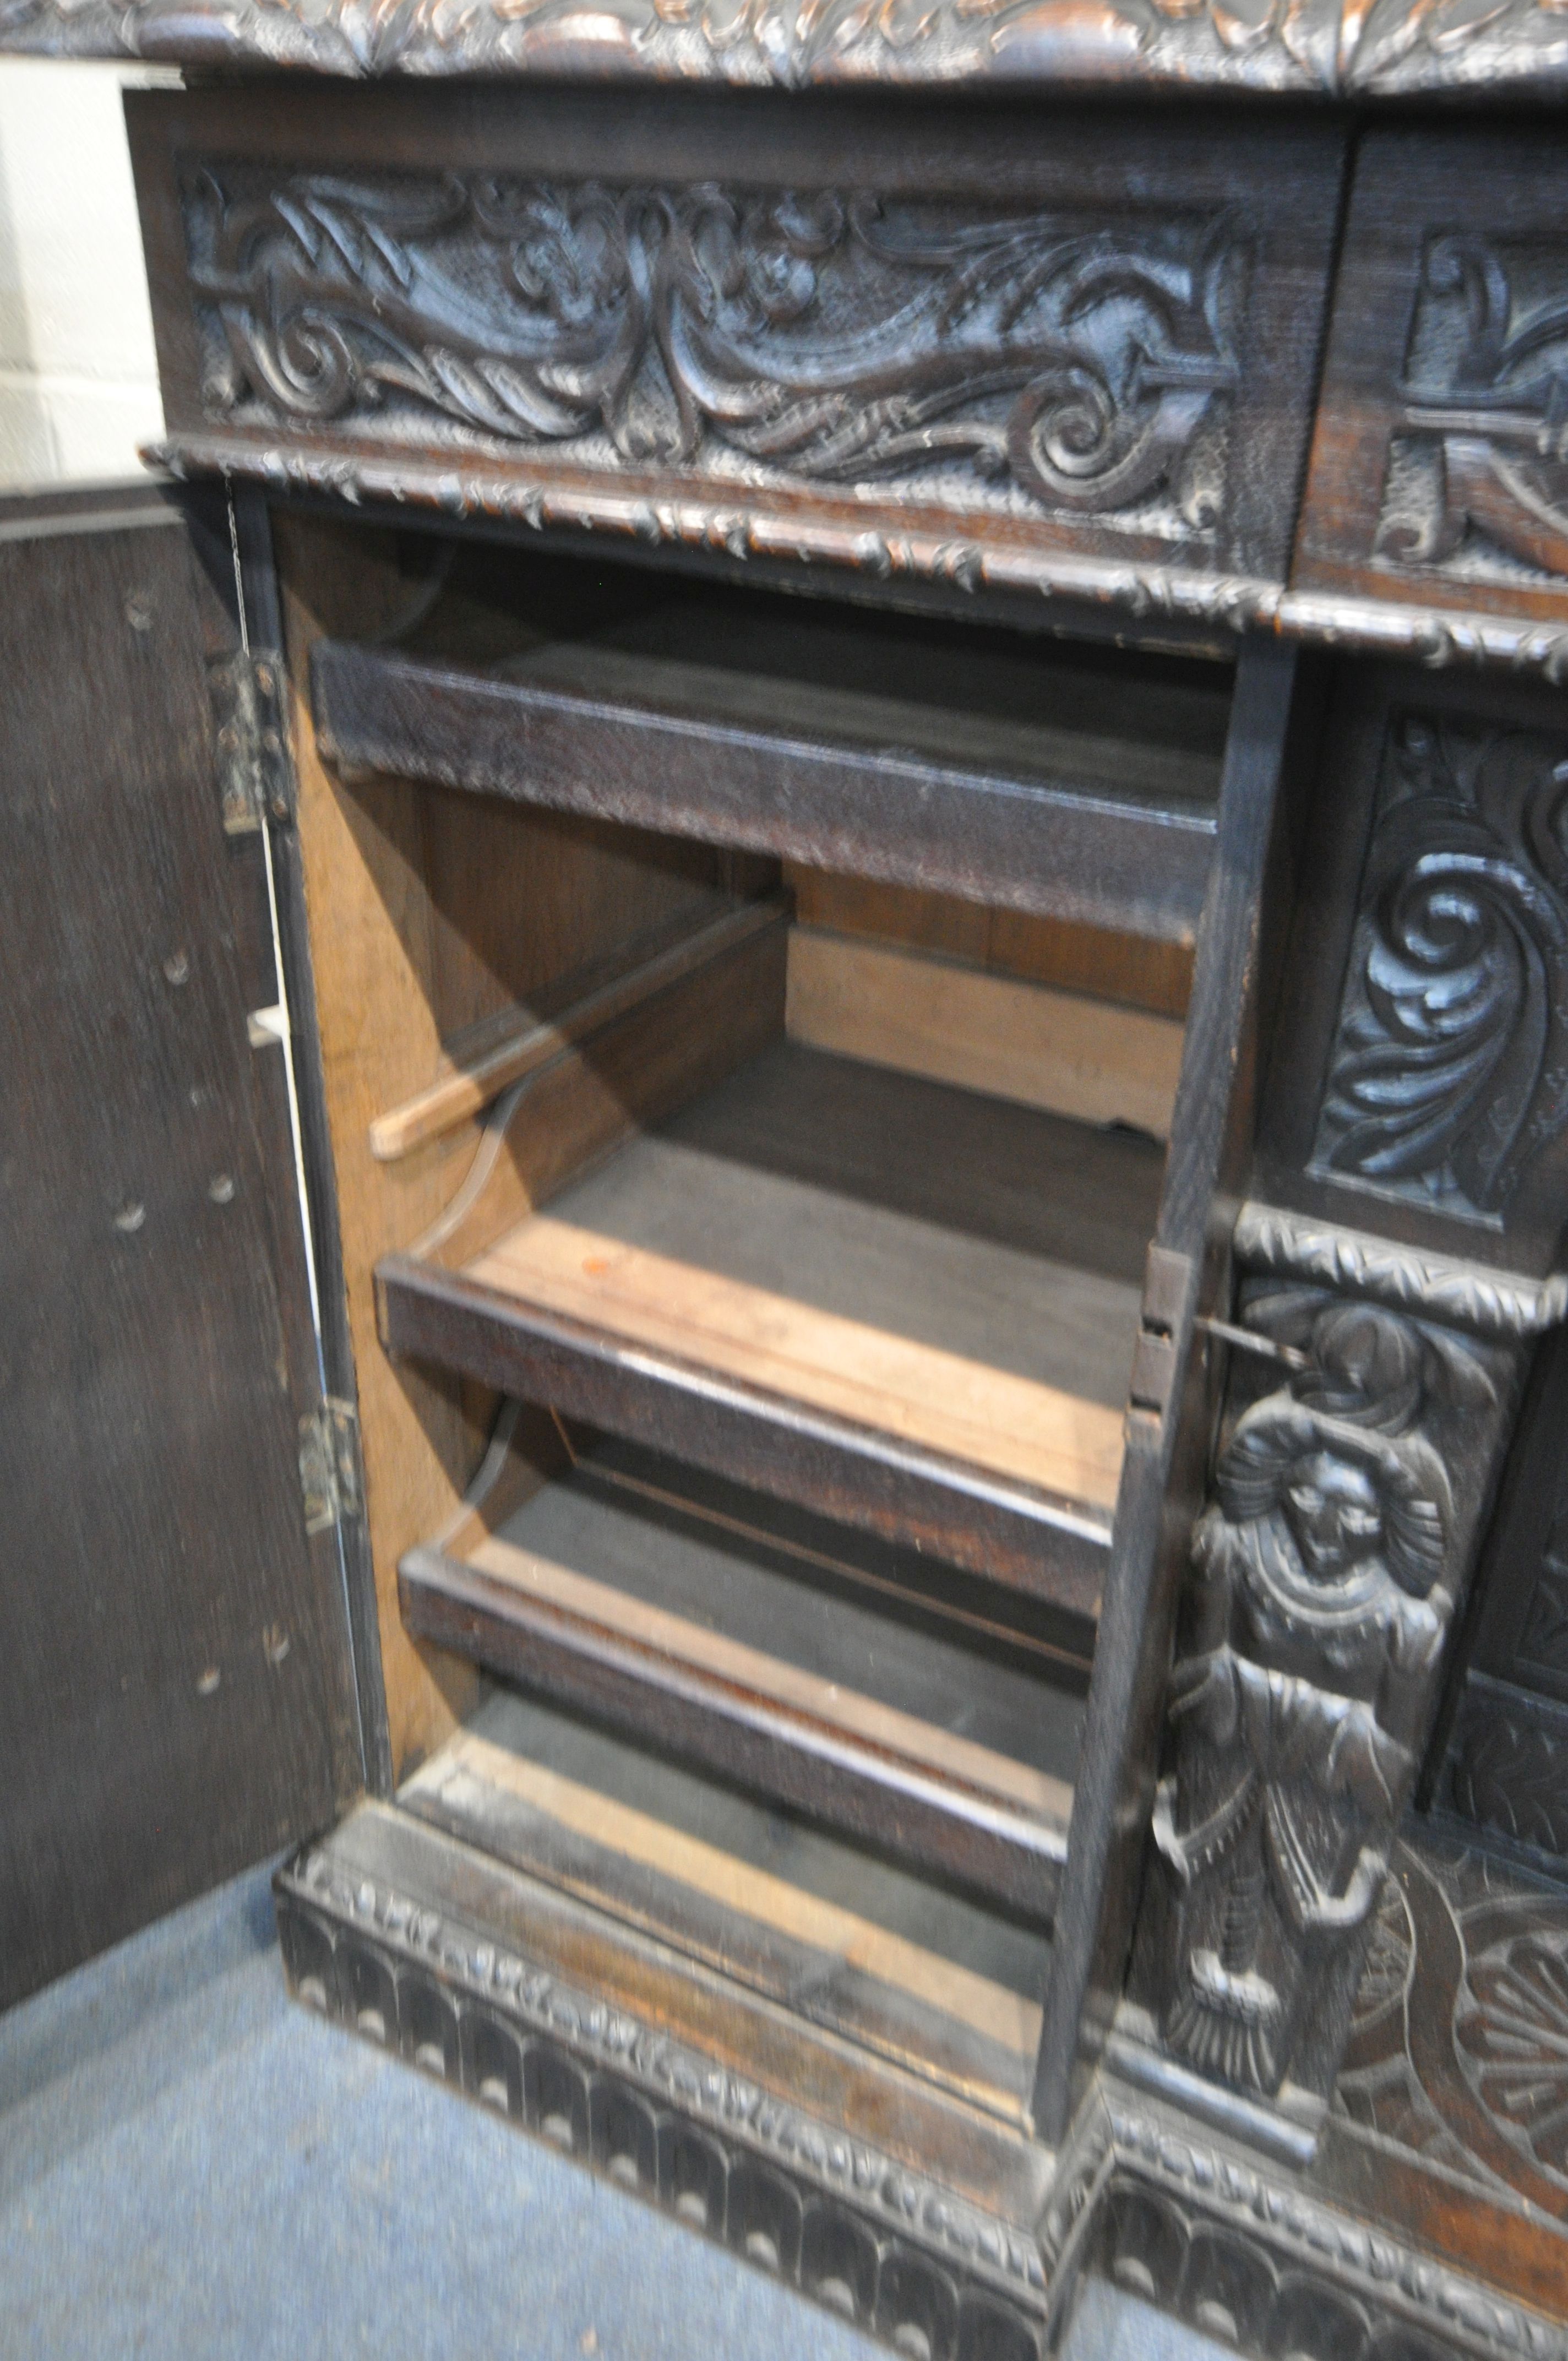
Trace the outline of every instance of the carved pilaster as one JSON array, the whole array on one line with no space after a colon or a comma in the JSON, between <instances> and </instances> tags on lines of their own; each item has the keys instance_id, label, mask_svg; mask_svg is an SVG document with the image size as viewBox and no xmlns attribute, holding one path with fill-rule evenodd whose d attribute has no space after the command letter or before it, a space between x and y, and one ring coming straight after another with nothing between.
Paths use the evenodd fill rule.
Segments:
<instances>
[{"instance_id":1,"label":"carved pilaster","mask_svg":"<svg viewBox=\"0 0 1568 2361\"><path fill-rule=\"evenodd\" d=\"M1168 1702L1168 1768L1155 1806L1156 1893L1146 1916L1134 1987L1168 2059L1248 2096L1310 2114L1331 2089L1399 1817L1409 1799L1436 1707L1442 1669L1508 1427L1530 1323L1497 1324L1497 1292L1478 1299L1473 1325L1454 1323L1455 1270L1411 1257L1398 1291L1388 1286L1387 1247L1341 1257L1348 1285L1323 1287L1322 1228L1251 1208L1237 1238L1267 1269L1242 1277L1236 1318L1259 1339L1257 1352L1234 1351L1208 1506L1196 1526ZM1423 1295L1452 1316L1427 1317Z\"/></svg>"}]
</instances>

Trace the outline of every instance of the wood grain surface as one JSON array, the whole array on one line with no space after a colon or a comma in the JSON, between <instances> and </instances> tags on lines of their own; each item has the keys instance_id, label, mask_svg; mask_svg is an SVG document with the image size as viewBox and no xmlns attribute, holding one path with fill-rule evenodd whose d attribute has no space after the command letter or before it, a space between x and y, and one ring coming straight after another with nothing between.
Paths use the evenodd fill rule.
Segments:
<instances>
[{"instance_id":1,"label":"wood grain surface","mask_svg":"<svg viewBox=\"0 0 1568 2361\"><path fill-rule=\"evenodd\" d=\"M360 1755L340 1577L307 1543L298 1472L299 1430L314 1369L280 1049L249 1044L247 1014L278 1000L259 839L223 835L203 660L217 628L180 512L152 490L33 515L0 542L0 725L7 779L0 823L0 1035L8 1103L0 1177L5 1646L0 1666L0 2006L195 1894L322 1825L359 1788Z\"/></svg>"}]
</instances>

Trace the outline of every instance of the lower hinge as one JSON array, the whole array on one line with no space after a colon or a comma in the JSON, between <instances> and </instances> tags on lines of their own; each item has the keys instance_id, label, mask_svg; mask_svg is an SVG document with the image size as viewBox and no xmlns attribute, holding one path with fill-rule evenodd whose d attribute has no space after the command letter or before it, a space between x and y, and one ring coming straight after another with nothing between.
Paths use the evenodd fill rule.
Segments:
<instances>
[{"instance_id":1,"label":"lower hinge","mask_svg":"<svg viewBox=\"0 0 1568 2361\"><path fill-rule=\"evenodd\" d=\"M1141 1312L1141 1328L1135 1344L1129 1406L1163 1420L1169 1405L1184 1323L1193 1283L1193 1266L1189 1257L1153 1244L1148 1250Z\"/></svg>"},{"instance_id":2,"label":"lower hinge","mask_svg":"<svg viewBox=\"0 0 1568 2361\"><path fill-rule=\"evenodd\" d=\"M218 785L224 830L231 835L255 832L268 817L286 824L293 816L293 781L287 743L282 704L283 663L277 651L239 651L209 663L208 676L214 724Z\"/></svg>"},{"instance_id":3,"label":"lower hinge","mask_svg":"<svg viewBox=\"0 0 1568 2361\"><path fill-rule=\"evenodd\" d=\"M356 1411L351 1404L328 1396L319 1409L300 1420L299 1466L307 1534L319 1533L360 1512L361 1496Z\"/></svg>"}]
</instances>

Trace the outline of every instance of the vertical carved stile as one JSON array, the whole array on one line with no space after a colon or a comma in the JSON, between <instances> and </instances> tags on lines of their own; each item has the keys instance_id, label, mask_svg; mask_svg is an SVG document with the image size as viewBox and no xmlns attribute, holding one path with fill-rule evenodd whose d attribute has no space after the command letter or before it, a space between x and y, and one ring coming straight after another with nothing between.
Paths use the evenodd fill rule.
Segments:
<instances>
[{"instance_id":1,"label":"vertical carved stile","mask_svg":"<svg viewBox=\"0 0 1568 2361\"><path fill-rule=\"evenodd\" d=\"M1515 1399L1527 1337L1507 1334L1496 1296L1476 1300L1483 1334L1321 1283L1321 1237L1284 1215L1252 1221L1271 1268L1242 1278L1238 1319L1259 1337L1258 1354L1235 1353L1208 1505L1195 1529L1168 1701L1168 1771L1158 1791L1154 1827L1164 1911L1156 1960L1146 1945L1140 1972L1168 2056L1255 2100L1328 2095L1400 1817L1409 1800L1436 1708L1444 1653L1464 1590ZM1414 1274L1401 1294L1454 1302L1453 1278L1409 1257ZM1397 1252L1368 1242L1365 1264L1383 1284ZM1237 1257L1246 1268L1249 1223L1243 1221Z\"/></svg>"}]
</instances>

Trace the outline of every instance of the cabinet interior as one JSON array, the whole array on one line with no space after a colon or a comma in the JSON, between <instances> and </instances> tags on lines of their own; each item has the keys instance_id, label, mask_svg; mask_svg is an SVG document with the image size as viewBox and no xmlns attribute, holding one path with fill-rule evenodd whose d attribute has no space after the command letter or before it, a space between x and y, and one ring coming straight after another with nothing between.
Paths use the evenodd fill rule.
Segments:
<instances>
[{"instance_id":1,"label":"cabinet interior","mask_svg":"<svg viewBox=\"0 0 1568 2361\"><path fill-rule=\"evenodd\" d=\"M662 571L495 544L459 548L291 517L279 529L291 656L300 773L301 823L395 1766L404 1806L1004 2114L1025 2108L1123 1448L1123 1413L1181 1048L1182 1020L1231 682L1226 669ZM1168 829L1181 894L1118 887L1120 925L1091 924L1072 879L1086 811L1149 871L1143 829ZM871 816L891 776L913 817L872 864ZM733 827L724 818L730 760L764 778Z\"/></svg>"}]
</instances>

